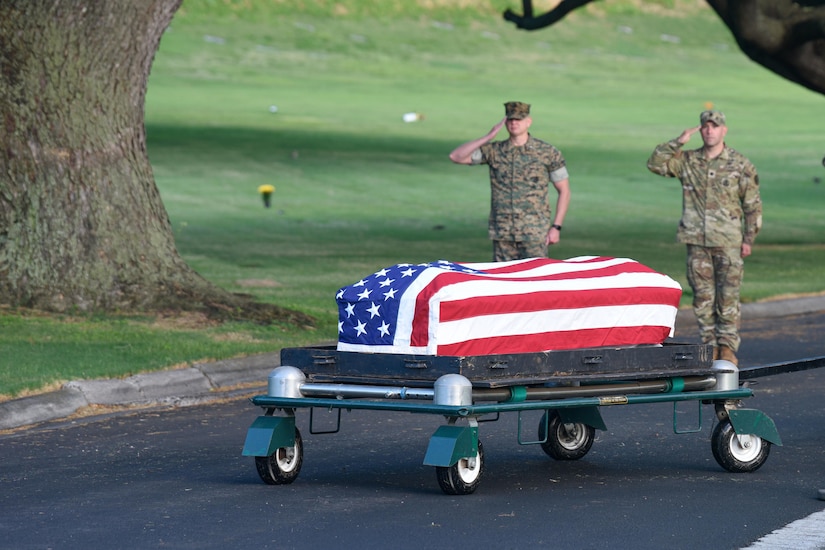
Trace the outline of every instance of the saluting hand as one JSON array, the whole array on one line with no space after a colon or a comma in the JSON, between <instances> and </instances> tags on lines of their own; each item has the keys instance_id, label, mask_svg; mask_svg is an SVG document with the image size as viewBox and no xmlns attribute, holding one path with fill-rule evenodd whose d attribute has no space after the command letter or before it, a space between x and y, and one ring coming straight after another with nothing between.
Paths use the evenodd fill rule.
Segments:
<instances>
[{"instance_id":1,"label":"saluting hand","mask_svg":"<svg viewBox=\"0 0 825 550\"><path fill-rule=\"evenodd\" d=\"M490 142L502 128L506 122L506 116L490 130L487 134L483 136L460 145L450 153L449 157L452 162L459 164L463 164L467 165L472 163L472 155L474 151L483 145Z\"/></svg>"},{"instance_id":2,"label":"saluting hand","mask_svg":"<svg viewBox=\"0 0 825 550\"><path fill-rule=\"evenodd\" d=\"M498 133L505 124L507 119L506 117L500 121L488 132L488 136L492 138L493 137Z\"/></svg>"},{"instance_id":3,"label":"saluting hand","mask_svg":"<svg viewBox=\"0 0 825 550\"><path fill-rule=\"evenodd\" d=\"M697 127L690 128L683 131L681 135L677 138L677 142L683 145L688 143L693 134L697 132L701 129L701 126L695 126Z\"/></svg>"}]
</instances>

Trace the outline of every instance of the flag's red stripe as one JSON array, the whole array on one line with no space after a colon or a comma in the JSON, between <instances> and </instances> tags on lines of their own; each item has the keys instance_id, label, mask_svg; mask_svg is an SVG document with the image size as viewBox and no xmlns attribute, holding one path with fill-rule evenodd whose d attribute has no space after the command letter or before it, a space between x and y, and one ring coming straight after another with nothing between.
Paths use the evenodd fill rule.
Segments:
<instances>
[{"instance_id":1,"label":"flag's red stripe","mask_svg":"<svg viewBox=\"0 0 825 550\"><path fill-rule=\"evenodd\" d=\"M514 273L533 269L551 264L563 264L575 266L614 260L614 257L594 257L587 260L579 261L560 260L549 258L535 258L511 265L498 266L486 269L485 272L497 274L504 273ZM638 262L632 261L625 261L622 265L638 264Z\"/></svg>"},{"instance_id":2,"label":"flag's red stripe","mask_svg":"<svg viewBox=\"0 0 825 550\"><path fill-rule=\"evenodd\" d=\"M446 272L438 275L425 288L421 290L416 298L414 309L411 337L411 346L426 346L428 337L427 333L429 318L429 301L438 291L447 286L474 280L485 280L485 276L458 272ZM521 282L534 281L543 281L598 278L628 273L658 273L646 266L633 261L587 271L575 271L541 276L522 278L487 279L493 284L497 281L510 280ZM518 273L525 270L546 265L550 263L562 263L576 265L578 262L565 262L560 260L544 259L534 259L512 266L487 270L488 273ZM611 258L599 258L580 263L584 264L607 260Z\"/></svg>"},{"instance_id":3,"label":"flag's red stripe","mask_svg":"<svg viewBox=\"0 0 825 550\"><path fill-rule=\"evenodd\" d=\"M558 350L613 346L635 345L641 342L663 342L670 333L669 327L651 326L635 326L567 331L557 331L525 335L495 337L464 341L447 345L438 345L437 355L483 355L532 352L539 350Z\"/></svg>"},{"instance_id":4,"label":"flag's red stripe","mask_svg":"<svg viewBox=\"0 0 825 550\"><path fill-rule=\"evenodd\" d=\"M446 272L438 275L423 289L418 294L415 307L416 315L423 310L421 308L426 306L432 296L445 287L470 281L489 281L491 285L504 281L524 282L543 281L570 280L591 279L631 273L656 273L656 272L638 263L618 265L585 272L576 272L521 278L504 278L488 279L483 276L457 272Z\"/></svg>"},{"instance_id":5,"label":"flag's red stripe","mask_svg":"<svg viewBox=\"0 0 825 550\"><path fill-rule=\"evenodd\" d=\"M605 306L656 304L672 305L677 308L681 295L681 290L665 287L634 287L630 288L581 290L569 291L544 291L513 295L500 295L493 297L473 297L455 301L440 302L440 322L452 321L486 315L535 312L551 309L576 309Z\"/></svg>"},{"instance_id":6,"label":"flag's red stripe","mask_svg":"<svg viewBox=\"0 0 825 550\"><path fill-rule=\"evenodd\" d=\"M498 266L485 269L485 272L497 274L506 273L516 273L544 266L550 264L573 264L576 262L570 262L549 258L533 258L535 259L528 260L512 265L503 266L499 265ZM603 260L608 258L600 258Z\"/></svg>"},{"instance_id":7,"label":"flag's red stripe","mask_svg":"<svg viewBox=\"0 0 825 550\"><path fill-rule=\"evenodd\" d=\"M678 306L682 291L665 287L633 287L617 289L601 289L570 291L550 291L511 296L476 297L453 302L440 302L439 322L500 313L543 311L549 309L575 309L605 305L662 304ZM429 302L434 295L445 287L470 281L488 281L492 286L501 280L518 282L593 279L631 273L659 273L649 267L634 261L624 262L614 265L587 270L588 264L607 261L613 258L598 257L580 262L571 262L542 258L529 260L513 265L487 269L486 273L501 275L506 274L516 274L550 264L565 264L574 267L581 264L583 271L575 269L568 272L522 278L518 276L488 279L481 275L456 272L445 272L436 276L430 284L419 292L415 302L410 345L422 347L429 344ZM592 286L599 286L595 280Z\"/></svg>"},{"instance_id":8,"label":"flag's red stripe","mask_svg":"<svg viewBox=\"0 0 825 550\"><path fill-rule=\"evenodd\" d=\"M535 275L524 277L519 274L548 265L545 262L530 266L528 270L523 263L515 270L512 265L508 270L488 269L482 273L497 276L493 278L488 278L483 275L461 272L445 272L437 276L430 284L438 284L437 288L473 279L496 281L544 281L597 278L632 273L659 273L652 269L637 262L630 262L600 267L595 269L587 268L583 265L580 271L576 269L564 272ZM554 262L555 263L563 263L574 268L578 267L578 263Z\"/></svg>"}]
</instances>

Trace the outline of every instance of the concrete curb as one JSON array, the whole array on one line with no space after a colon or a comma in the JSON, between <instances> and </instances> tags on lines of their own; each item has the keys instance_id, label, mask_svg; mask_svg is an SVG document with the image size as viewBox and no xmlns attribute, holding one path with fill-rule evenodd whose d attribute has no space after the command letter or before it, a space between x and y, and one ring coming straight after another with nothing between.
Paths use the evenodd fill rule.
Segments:
<instances>
[{"instance_id":1,"label":"concrete curb","mask_svg":"<svg viewBox=\"0 0 825 550\"><path fill-rule=\"evenodd\" d=\"M783 317L825 311L825 294L806 297L741 304L741 313L743 320L750 319L778 317ZM695 322L695 317L691 308L679 309L677 316L677 322Z\"/></svg>"},{"instance_id":2,"label":"concrete curb","mask_svg":"<svg viewBox=\"0 0 825 550\"><path fill-rule=\"evenodd\" d=\"M138 374L124 379L80 380L68 382L60 390L0 403L0 430L8 430L67 417L91 405L113 406L165 404L185 405L200 403L207 400L225 397L229 391L244 385L265 386L269 372L280 364L280 352L275 352L255 356L198 364L188 368Z\"/></svg>"},{"instance_id":3,"label":"concrete curb","mask_svg":"<svg viewBox=\"0 0 825 550\"><path fill-rule=\"evenodd\" d=\"M6 402L0 404L0 429L9 429L43 422L71 415L81 408L90 404L81 391L72 388L64 387L57 391L23 398Z\"/></svg>"},{"instance_id":4,"label":"concrete curb","mask_svg":"<svg viewBox=\"0 0 825 550\"><path fill-rule=\"evenodd\" d=\"M176 369L135 375L124 379L71 381L56 391L0 403L0 430L8 430L68 417L86 407L95 405L112 406L167 404L185 406L225 397L233 390L242 386L265 387L268 375L272 369L280 365L280 352L273 352L254 356L200 364L184 369ZM791 299L743 304L742 315L744 319L788 316L825 311L825 295ZM691 309L681 309L677 315L677 323L696 322Z\"/></svg>"},{"instance_id":5,"label":"concrete curb","mask_svg":"<svg viewBox=\"0 0 825 550\"><path fill-rule=\"evenodd\" d=\"M825 295L820 295L810 297L743 304L742 309L743 318L752 318L779 317L788 316L825 311Z\"/></svg>"}]
</instances>

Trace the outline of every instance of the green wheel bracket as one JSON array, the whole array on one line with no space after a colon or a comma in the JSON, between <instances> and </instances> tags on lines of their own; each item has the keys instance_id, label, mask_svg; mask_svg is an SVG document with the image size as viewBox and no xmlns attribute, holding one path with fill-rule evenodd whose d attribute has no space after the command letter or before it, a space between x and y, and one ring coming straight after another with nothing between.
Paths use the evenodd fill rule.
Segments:
<instances>
[{"instance_id":1,"label":"green wheel bracket","mask_svg":"<svg viewBox=\"0 0 825 550\"><path fill-rule=\"evenodd\" d=\"M244 456L268 457L280 448L295 446L295 416L259 416L253 423L248 431L242 454Z\"/></svg>"},{"instance_id":2,"label":"green wheel bracket","mask_svg":"<svg viewBox=\"0 0 825 550\"><path fill-rule=\"evenodd\" d=\"M580 423L601 431L607 431L606 425L599 411L599 407L575 407L560 409L556 409L563 423Z\"/></svg>"},{"instance_id":3,"label":"green wheel bracket","mask_svg":"<svg viewBox=\"0 0 825 550\"><path fill-rule=\"evenodd\" d=\"M764 413L758 410L752 409L729 409L728 414L729 418L734 430L738 434L749 434L758 436L767 441L778 446L782 446L782 442L775 425L772 419Z\"/></svg>"},{"instance_id":4,"label":"green wheel bracket","mask_svg":"<svg viewBox=\"0 0 825 550\"><path fill-rule=\"evenodd\" d=\"M423 464L429 466L450 467L456 464L460 459L478 456L478 426L470 426L442 425L438 428L430 440Z\"/></svg>"}]
</instances>

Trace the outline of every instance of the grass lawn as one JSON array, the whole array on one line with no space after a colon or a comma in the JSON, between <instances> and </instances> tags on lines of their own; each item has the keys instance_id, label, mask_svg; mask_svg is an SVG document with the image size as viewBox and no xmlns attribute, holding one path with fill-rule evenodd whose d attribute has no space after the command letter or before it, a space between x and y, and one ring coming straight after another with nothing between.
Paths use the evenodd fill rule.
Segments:
<instances>
[{"instance_id":1,"label":"grass lawn","mask_svg":"<svg viewBox=\"0 0 825 550\"><path fill-rule=\"evenodd\" d=\"M765 226L747 263L743 300L824 291L825 220L820 214L825 196L821 121L822 97L777 77L746 59L710 9L691 9L688 17L642 13L611 1L601 11L575 14L551 29L527 33L504 22L499 15L507 6L518 10L520 2L490 1L488 10L413 7L400 16L362 2L337 2L338 16L322 1L298 13L278 13L279 7L252 13L242 3L187 1L164 37L150 76L146 112L149 157L183 257L201 274L225 288L306 312L318 318L317 330L232 324L216 327L195 319L51 317L0 310L0 395L13 396L74 378L115 376L335 339L335 290L385 266L401 262L489 260L491 247L485 234L490 192L486 168L451 165L446 155L459 143L484 135L503 115L503 102L515 99L533 104L533 134L560 147L567 160L574 195L560 244L550 250L557 259L585 255L629 256L673 277L685 287L684 305L691 297L684 274L684 247L674 242L681 201L678 181L651 175L644 166L652 148L694 125L707 103L726 111L729 123L728 143L750 157L760 172ZM276 186L271 208L264 208L256 188L263 183ZM403 123L403 113L422 112L422 121Z\"/></svg>"}]
</instances>

